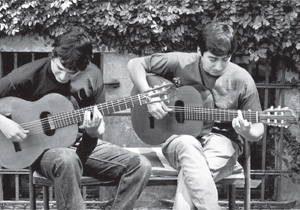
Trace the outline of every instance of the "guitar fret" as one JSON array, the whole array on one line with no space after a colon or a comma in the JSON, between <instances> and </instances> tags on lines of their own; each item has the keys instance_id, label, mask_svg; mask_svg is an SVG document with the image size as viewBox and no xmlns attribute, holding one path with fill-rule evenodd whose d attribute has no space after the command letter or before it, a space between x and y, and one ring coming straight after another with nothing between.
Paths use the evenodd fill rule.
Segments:
<instances>
[{"instance_id":1,"label":"guitar fret","mask_svg":"<svg viewBox=\"0 0 300 210\"><path fill-rule=\"evenodd\" d=\"M126 110L127 109L128 109L127 105L126 100L127 99L123 98Z\"/></svg>"},{"instance_id":2,"label":"guitar fret","mask_svg":"<svg viewBox=\"0 0 300 210\"><path fill-rule=\"evenodd\" d=\"M55 121L54 121L52 116L48 117L47 117L49 125L50 125L50 129L53 130L56 128L55 125Z\"/></svg>"},{"instance_id":3,"label":"guitar fret","mask_svg":"<svg viewBox=\"0 0 300 210\"><path fill-rule=\"evenodd\" d=\"M66 112L63 116L63 120L62 121L63 127L69 125L71 120L71 119L68 118Z\"/></svg>"},{"instance_id":4,"label":"guitar fret","mask_svg":"<svg viewBox=\"0 0 300 210\"><path fill-rule=\"evenodd\" d=\"M113 112L116 112L115 108L114 110L114 105L112 101L111 103L111 107L113 110Z\"/></svg>"},{"instance_id":5,"label":"guitar fret","mask_svg":"<svg viewBox=\"0 0 300 210\"><path fill-rule=\"evenodd\" d=\"M81 122L83 122L84 115L84 111L83 110L79 110L80 123Z\"/></svg>"},{"instance_id":6,"label":"guitar fret","mask_svg":"<svg viewBox=\"0 0 300 210\"><path fill-rule=\"evenodd\" d=\"M131 100L132 107L134 107L134 103L133 102L132 97L130 98Z\"/></svg>"},{"instance_id":7,"label":"guitar fret","mask_svg":"<svg viewBox=\"0 0 300 210\"><path fill-rule=\"evenodd\" d=\"M139 93L138 96L139 104L142 105L142 103Z\"/></svg>"},{"instance_id":8,"label":"guitar fret","mask_svg":"<svg viewBox=\"0 0 300 210\"><path fill-rule=\"evenodd\" d=\"M104 111L102 106L104 105L102 104L100 104L96 107L100 107L98 108L101 113L104 114Z\"/></svg>"},{"instance_id":9,"label":"guitar fret","mask_svg":"<svg viewBox=\"0 0 300 210\"><path fill-rule=\"evenodd\" d=\"M230 116L228 112L230 111L228 110L224 110L225 119L224 117L225 120L226 118L226 112L227 114L227 121L230 121Z\"/></svg>"},{"instance_id":10,"label":"guitar fret","mask_svg":"<svg viewBox=\"0 0 300 210\"><path fill-rule=\"evenodd\" d=\"M120 101L118 99L117 101L119 109L119 111L122 110Z\"/></svg>"},{"instance_id":11,"label":"guitar fret","mask_svg":"<svg viewBox=\"0 0 300 210\"><path fill-rule=\"evenodd\" d=\"M106 107L107 114L110 114L110 109L109 111L108 103L107 102L103 103L107 106Z\"/></svg>"},{"instance_id":12,"label":"guitar fret","mask_svg":"<svg viewBox=\"0 0 300 210\"><path fill-rule=\"evenodd\" d=\"M57 126L55 127L60 128L61 126L61 121L60 117L61 119L60 115L58 115L59 117L57 121L55 122L57 122Z\"/></svg>"},{"instance_id":13,"label":"guitar fret","mask_svg":"<svg viewBox=\"0 0 300 210\"><path fill-rule=\"evenodd\" d=\"M72 116L72 113L74 112L70 112L69 115L69 119L68 123L70 123L67 125L75 124L76 122L75 118Z\"/></svg>"}]
</instances>

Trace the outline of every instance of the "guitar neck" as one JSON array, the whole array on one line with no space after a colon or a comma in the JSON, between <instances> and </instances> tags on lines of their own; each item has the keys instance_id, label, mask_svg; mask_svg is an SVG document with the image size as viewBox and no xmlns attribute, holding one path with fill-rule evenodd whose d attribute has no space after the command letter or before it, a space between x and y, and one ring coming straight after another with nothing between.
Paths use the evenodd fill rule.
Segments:
<instances>
[{"instance_id":1,"label":"guitar neck","mask_svg":"<svg viewBox=\"0 0 300 210\"><path fill-rule=\"evenodd\" d=\"M233 120L234 118L238 116L238 111L236 110L220 109L208 108L196 107L192 107L186 106L184 109L184 115L186 120L196 120L221 121L228 122ZM256 123L261 121L260 118L260 112L258 111L246 111L242 110L242 114L244 118L248 120L249 122Z\"/></svg>"},{"instance_id":2,"label":"guitar neck","mask_svg":"<svg viewBox=\"0 0 300 210\"><path fill-rule=\"evenodd\" d=\"M134 96L129 96L118 100L112 101L107 102L96 105L98 109L102 114L103 115L105 115L128 109L136 106L140 106L146 103L144 99L144 95L143 94L139 94ZM74 124L77 124L83 122L84 116L85 111L89 111L93 112L94 106L89 106L91 107L86 107L81 109L75 110L70 111L56 114L48 117L48 121L51 128L51 129L55 129L63 127Z\"/></svg>"}]
</instances>

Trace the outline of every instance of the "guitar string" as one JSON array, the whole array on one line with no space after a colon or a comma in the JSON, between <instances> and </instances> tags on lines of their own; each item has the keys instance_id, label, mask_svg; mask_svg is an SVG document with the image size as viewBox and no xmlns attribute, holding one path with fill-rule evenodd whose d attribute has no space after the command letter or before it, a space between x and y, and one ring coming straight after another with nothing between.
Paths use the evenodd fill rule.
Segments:
<instances>
[{"instance_id":1,"label":"guitar string","mask_svg":"<svg viewBox=\"0 0 300 210\"><path fill-rule=\"evenodd\" d=\"M31 134L38 133L45 131L53 130L51 127L49 122L61 122L61 127L64 127L66 125L75 124L83 121L84 112L88 110L91 111L93 110L94 106L91 106L76 110L72 110L60 113L57 113L44 118L25 123L20 124L23 129L30 130ZM111 101L96 105L95 105L100 111L103 115L107 114L116 112L117 109L119 111L128 109L130 107L141 105L143 98L148 96L142 94L138 94L138 95L126 97L122 99L115 101ZM78 122L75 120L79 120Z\"/></svg>"},{"instance_id":2,"label":"guitar string","mask_svg":"<svg viewBox=\"0 0 300 210\"><path fill-rule=\"evenodd\" d=\"M82 117L87 109L88 110L92 111L94 106L89 106L91 107L87 107L77 110L72 110L61 113L58 113L41 119L26 123L21 124L22 127L31 131L31 133L36 133L44 131L47 131L52 129L50 125L49 121L53 122L62 121L62 128L67 121L67 125L74 124L79 123L77 122L82 122ZM169 106L168 107L176 110L172 112L184 112L189 111L188 118L195 119L203 119L203 114L211 115L213 120L213 118L223 117L224 120L229 118L228 117L224 117L224 113L225 115L231 117L237 117L237 110L216 109L212 108L194 107ZM103 115L105 115L105 110L107 110L108 114L116 112L116 110L120 111L128 108L128 102L133 107L137 105L141 105L140 103L140 99L139 95L135 95L137 96L128 97L114 101L116 102L111 101L96 105L97 108L101 110ZM257 116L257 111L243 111L244 115L250 120L256 120ZM74 121L74 116L78 120L79 117L79 121Z\"/></svg>"},{"instance_id":3,"label":"guitar string","mask_svg":"<svg viewBox=\"0 0 300 210\"><path fill-rule=\"evenodd\" d=\"M185 113L186 119L190 119L216 120L220 120L227 121L231 120L237 116L238 115L238 111L236 110L211 108L187 106L183 107L179 106L169 106L169 108L172 108L174 113ZM289 111L287 110L269 110L269 115L265 113L265 118L267 118L268 122L266 123L271 124L283 124L287 123L287 117L284 113ZM242 114L246 119L251 121L252 122L259 122L265 111L256 111L242 110ZM208 117L205 119L204 116Z\"/></svg>"}]
</instances>

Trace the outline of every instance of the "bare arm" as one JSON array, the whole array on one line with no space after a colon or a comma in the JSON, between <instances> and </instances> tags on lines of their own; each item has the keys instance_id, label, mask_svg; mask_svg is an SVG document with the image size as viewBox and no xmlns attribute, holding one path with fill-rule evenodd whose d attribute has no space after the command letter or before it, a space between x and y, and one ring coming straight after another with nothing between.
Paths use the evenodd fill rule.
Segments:
<instances>
[{"instance_id":1,"label":"bare arm","mask_svg":"<svg viewBox=\"0 0 300 210\"><path fill-rule=\"evenodd\" d=\"M128 68L131 80L133 83L136 89L141 93L142 93L150 89L146 79L146 65L145 61L143 57L139 57L141 58L136 58L132 59L129 61L127 66Z\"/></svg>"},{"instance_id":2,"label":"bare arm","mask_svg":"<svg viewBox=\"0 0 300 210\"><path fill-rule=\"evenodd\" d=\"M130 77L136 89L141 93L147 91L152 88L149 85L146 78L147 73L146 72L146 65L145 61L143 57L139 58L135 58L129 61L127 66L129 71ZM169 111L173 110L166 106L164 102L156 102L158 103L153 103L147 105L149 113L155 118L158 119L162 119ZM156 100L158 99L153 99Z\"/></svg>"}]
</instances>

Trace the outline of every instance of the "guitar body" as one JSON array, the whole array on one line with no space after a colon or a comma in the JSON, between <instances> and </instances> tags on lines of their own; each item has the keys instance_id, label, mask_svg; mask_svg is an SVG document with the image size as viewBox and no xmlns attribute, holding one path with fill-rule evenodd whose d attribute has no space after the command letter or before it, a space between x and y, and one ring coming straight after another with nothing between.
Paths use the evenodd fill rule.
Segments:
<instances>
[{"instance_id":1,"label":"guitar body","mask_svg":"<svg viewBox=\"0 0 300 210\"><path fill-rule=\"evenodd\" d=\"M10 118L14 121L20 124L28 122L35 123L33 130L29 130L27 138L25 139L16 146L12 141L7 139L0 130L0 165L7 168L14 169L19 169L27 167L31 165L46 149L58 147L67 147L75 142L78 132L78 125L75 124L67 126L62 129L56 129L50 133L44 132L43 126L40 120L42 115L46 114L50 115L67 111L73 110L73 104L68 99L61 95L53 93L45 96L39 100L34 102L30 102L14 97L8 97L0 99L1 114L4 115L10 114ZM42 132L33 132L38 130Z\"/></svg>"},{"instance_id":2,"label":"guitar body","mask_svg":"<svg viewBox=\"0 0 300 210\"><path fill-rule=\"evenodd\" d=\"M136 133L141 140L146 143L152 145L157 145L165 142L168 138L174 134L186 134L191 135L195 137L200 136L206 134L210 132L213 125L213 121L206 121L184 120L180 111L176 110L176 112L171 112L162 119L161 120L157 120L151 116L148 112L147 105L131 108L131 118L133 127ZM209 91L202 86L183 86L178 88L177 93L174 99L165 104L171 107L198 106L212 108L213 106L213 101L212 96ZM153 87L156 85L160 85L164 82L170 82L158 76L151 75L147 77L148 84ZM137 89L136 91L135 86L132 91L131 95L137 94Z\"/></svg>"}]
</instances>

